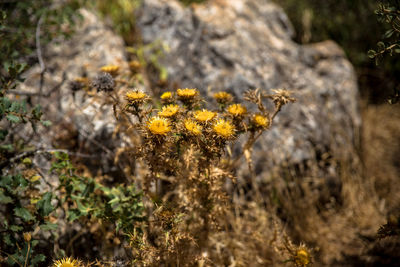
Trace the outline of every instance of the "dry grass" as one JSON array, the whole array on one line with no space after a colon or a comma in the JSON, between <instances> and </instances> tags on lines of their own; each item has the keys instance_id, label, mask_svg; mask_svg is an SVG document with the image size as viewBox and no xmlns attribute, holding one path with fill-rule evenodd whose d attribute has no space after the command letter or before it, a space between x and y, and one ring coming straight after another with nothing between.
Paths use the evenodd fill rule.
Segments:
<instances>
[{"instance_id":1,"label":"dry grass","mask_svg":"<svg viewBox=\"0 0 400 267\"><path fill-rule=\"evenodd\" d=\"M363 113L364 125L363 129L362 152L365 172L366 176L370 179L373 184L379 199L383 201L382 205L385 210L391 211L400 205L400 196L398 193L400 189L400 116L400 105L382 105L380 106L369 106L363 109Z\"/></svg>"}]
</instances>

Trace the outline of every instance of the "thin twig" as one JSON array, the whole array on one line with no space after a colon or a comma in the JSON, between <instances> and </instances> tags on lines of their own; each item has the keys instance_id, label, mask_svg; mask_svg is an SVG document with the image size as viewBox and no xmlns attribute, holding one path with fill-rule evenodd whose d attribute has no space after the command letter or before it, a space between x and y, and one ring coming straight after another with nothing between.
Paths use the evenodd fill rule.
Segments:
<instances>
[{"instance_id":1,"label":"thin twig","mask_svg":"<svg viewBox=\"0 0 400 267\"><path fill-rule=\"evenodd\" d=\"M24 267L28 266L27 265L30 252L31 245L29 240L28 244L28 248L25 260Z\"/></svg>"},{"instance_id":2,"label":"thin twig","mask_svg":"<svg viewBox=\"0 0 400 267\"><path fill-rule=\"evenodd\" d=\"M42 53L40 41L40 29L43 19L43 15L41 15L37 24L35 38L36 36L36 46L37 56L38 58L41 71L40 74L40 78L39 97L39 103L41 98L44 82L44 76L46 69L42 55Z\"/></svg>"}]
</instances>

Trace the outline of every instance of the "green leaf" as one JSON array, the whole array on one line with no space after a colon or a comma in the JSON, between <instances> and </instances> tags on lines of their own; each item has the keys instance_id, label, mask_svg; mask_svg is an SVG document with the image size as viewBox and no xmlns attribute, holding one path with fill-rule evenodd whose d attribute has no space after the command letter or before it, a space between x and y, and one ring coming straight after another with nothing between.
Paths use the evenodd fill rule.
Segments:
<instances>
[{"instance_id":1,"label":"green leaf","mask_svg":"<svg viewBox=\"0 0 400 267\"><path fill-rule=\"evenodd\" d=\"M45 193L40 201L38 201L37 206L37 207L41 216L46 216L50 214L54 209L54 208L51 204L52 195L50 192L46 192L48 193Z\"/></svg>"},{"instance_id":2,"label":"green leaf","mask_svg":"<svg viewBox=\"0 0 400 267\"><path fill-rule=\"evenodd\" d=\"M18 113L18 112L20 108L20 103L19 103L15 101L16 102L12 102L10 109L9 107L9 112L14 112Z\"/></svg>"},{"instance_id":3,"label":"green leaf","mask_svg":"<svg viewBox=\"0 0 400 267\"><path fill-rule=\"evenodd\" d=\"M11 247L12 245L13 247L13 241L12 243L11 236L8 234L6 234L3 238L4 243Z\"/></svg>"},{"instance_id":4,"label":"green leaf","mask_svg":"<svg viewBox=\"0 0 400 267\"><path fill-rule=\"evenodd\" d=\"M82 216L82 215L78 209L70 209L68 212L68 219L71 223L72 222Z\"/></svg>"},{"instance_id":5,"label":"green leaf","mask_svg":"<svg viewBox=\"0 0 400 267\"><path fill-rule=\"evenodd\" d=\"M24 227L16 225L12 225L8 228L14 232L20 231L24 229L22 228Z\"/></svg>"},{"instance_id":6,"label":"green leaf","mask_svg":"<svg viewBox=\"0 0 400 267\"><path fill-rule=\"evenodd\" d=\"M82 215L87 215L90 210L90 207L88 207L82 204L81 201L76 201L77 205L77 206L79 210Z\"/></svg>"},{"instance_id":7,"label":"green leaf","mask_svg":"<svg viewBox=\"0 0 400 267\"><path fill-rule=\"evenodd\" d=\"M58 225L50 222L46 222L45 224L40 225L40 229L45 230L43 231L56 230L58 226L56 226Z\"/></svg>"},{"instance_id":8,"label":"green leaf","mask_svg":"<svg viewBox=\"0 0 400 267\"><path fill-rule=\"evenodd\" d=\"M395 31L394 29L390 29L386 31L383 37L384 38L386 39L391 37Z\"/></svg>"},{"instance_id":9,"label":"green leaf","mask_svg":"<svg viewBox=\"0 0 400 267\"><path fill-rule=\"evenodd\" d=\"M6 137L8 134L8 130L6 129L0 129L0 141L4 141Z\"/></svg>"},{"instance_id":10,"label":"green leaf","mask_svg":"<svg viewBox=\"0 0 400 267\"><path fill-rule=\"evenodd\" d=\"M10 152L14 150L14 146L11 144L3 144L5 145L0 145L0 149L3 150L8 151Z\"/></svg>"},{"instance_id":11,"label":"green leaf","mask_svg":"<svg viewBox=\"0 0 400 267\"><path fill-rule=\"evenodd\" d=\"M9 120L11 122L15 123L19 123L21 121L20 117L16 116L12 114L8 114L6 117L8 121Z\"/></svg>"},{"instance_id":12,"label":"green leaf","mask_svg":"<svg viewBox=\"0 0 400 267\"><path fill-rule=\"evenodd\" d=\"M41 121L42 125L46 127L48 127L52 125L51 121L47 120L43 121Z\"/></svg>"},{"instance_id":13,"label":"green leaf","mask_svg":"<svg viewBox=\"0 0 400 267\"><path fill-rule=\"evenodd\" d=\"M369 50L368 53L368 57L372 59L375 58L376 54L376 51L374 50Z\"/></svg>"},{"instance_id":14,"label":"green leaf","mask_svg":"<svg viewBox=\"0 0 400 267\"><path fill-rule=\"evenodd\" d=\"M12 201L14 200L10 197L5 195L3 190L0 187L0 203L2 204L6 204L14 202Z\"/></svg>"},{"instance_id":15,"label":"green leaf","mask_svg":"<svg viewBox=\"0 0 400 267\"><path fill-rule=\"evenodd\" d=\"M35 266L40 262L41 262L45 261L46 257L42 254L40 254L36 255L31 261L31 265L33 266Z\"/></svg>"},{"instance_id":16,"label":"green leaf","mask_svg":"<svg viewBox=\"0 0 400 267\"><path fill-rule=\"evenodd\" d=\"M22 208L14 208L14 214L19 217L23 219L25 221L30 221L35 219L35 218L27 209L20 207Z\"/></svg>"}]
</instances>

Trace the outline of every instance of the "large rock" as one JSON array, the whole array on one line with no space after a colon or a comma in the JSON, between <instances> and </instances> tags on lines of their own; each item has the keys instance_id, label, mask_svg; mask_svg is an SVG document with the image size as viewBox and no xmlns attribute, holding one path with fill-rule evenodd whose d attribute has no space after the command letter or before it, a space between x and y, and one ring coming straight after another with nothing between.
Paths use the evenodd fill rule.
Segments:
<instances>
[{"instance_id":1,"label":"large rock","mask_svg":"<svg viewBox=\"0 0 400 267\"><path fill-rule=\"evenodd\" d=\"M62 148L87 154L95 155L95 163L107 172L112 171L110 168L116 169L112 161L114 148L120 147L121 143L111 137L115 128L116 124L111 103L105 105L103 92L91 97L84 89L72 93L69 83L76 78L87 75L89 79L95 77L99 72L100 67L110 64L126 66L127 58L125 54L125 46L123 40L97 16L87 10L81 9L80 13L83 19L78 21L74 34L70 39L54 42L42 48L43 52L43 58L46 69L44 76L43 97L33 99L34 103L38 101L44 108L45 118L54 122L52 127L41 134L40 146L47 148ZM26 80L18 89L25 92L39 93L41 68L38 64L25 73Z\"/></svg>"},{"instance_id":2,"label":"large rock","mask_svg":"<svg viewBox=\"0 0 400 267\"><path fill-rule=\"evenodd\" d=\"M272 169L286 165L296 165L313 164L325 172L327 164L320 168L319 160L333 158L347 160L354 156L354 148L360 123L360 116L357 103L358 97L356 78L353 68L338 45L330 41L309 45L300 45L292 41L293 29L287 17L281 8L267 0L221 0L209 1L205 4L185 7L176 0L146 0L137 14L137 25L145 43L161 41L169 48L162 63L167 69L170 81L182 87L197 87L205 94L210 93L208 89L216 90L228 90L240 99L244 91L254 88L270 89L277 88L288 88L299 101L286 106L278 116L275 123L257 144L253 157L256 162L256 171L259 177L268 177Z\"/></svg>"}]
</instances>

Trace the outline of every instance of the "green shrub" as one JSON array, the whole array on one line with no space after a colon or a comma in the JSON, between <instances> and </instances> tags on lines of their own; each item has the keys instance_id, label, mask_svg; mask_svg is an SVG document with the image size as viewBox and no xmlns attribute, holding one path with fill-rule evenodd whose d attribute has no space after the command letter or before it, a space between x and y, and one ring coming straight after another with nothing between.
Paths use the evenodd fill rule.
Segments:
<instances>
[{"instance_id":1,"label":"green shrub","mask_svg":"<svg viewBox=\"0 0 400 267\"><path fill-rule=\"evenodd\" d=\"M323 1L315 0L283 0L275 2L284 8L296 30L296 35L295 40L300 43L306 43L317 42L329 39L336 41L345 51L350 60L356 68L361 94L365 97L372 103L376 103L385 102L393 92L400 82L400 62L393 58L388 58L377 68L372 60L370 60L367 53L375 45L381 34L385 33L388 29L387 25L378 23L375 15L375 11L378 7L378 2L374 0L327 0Z\"/></svg>"}]
</instances>

